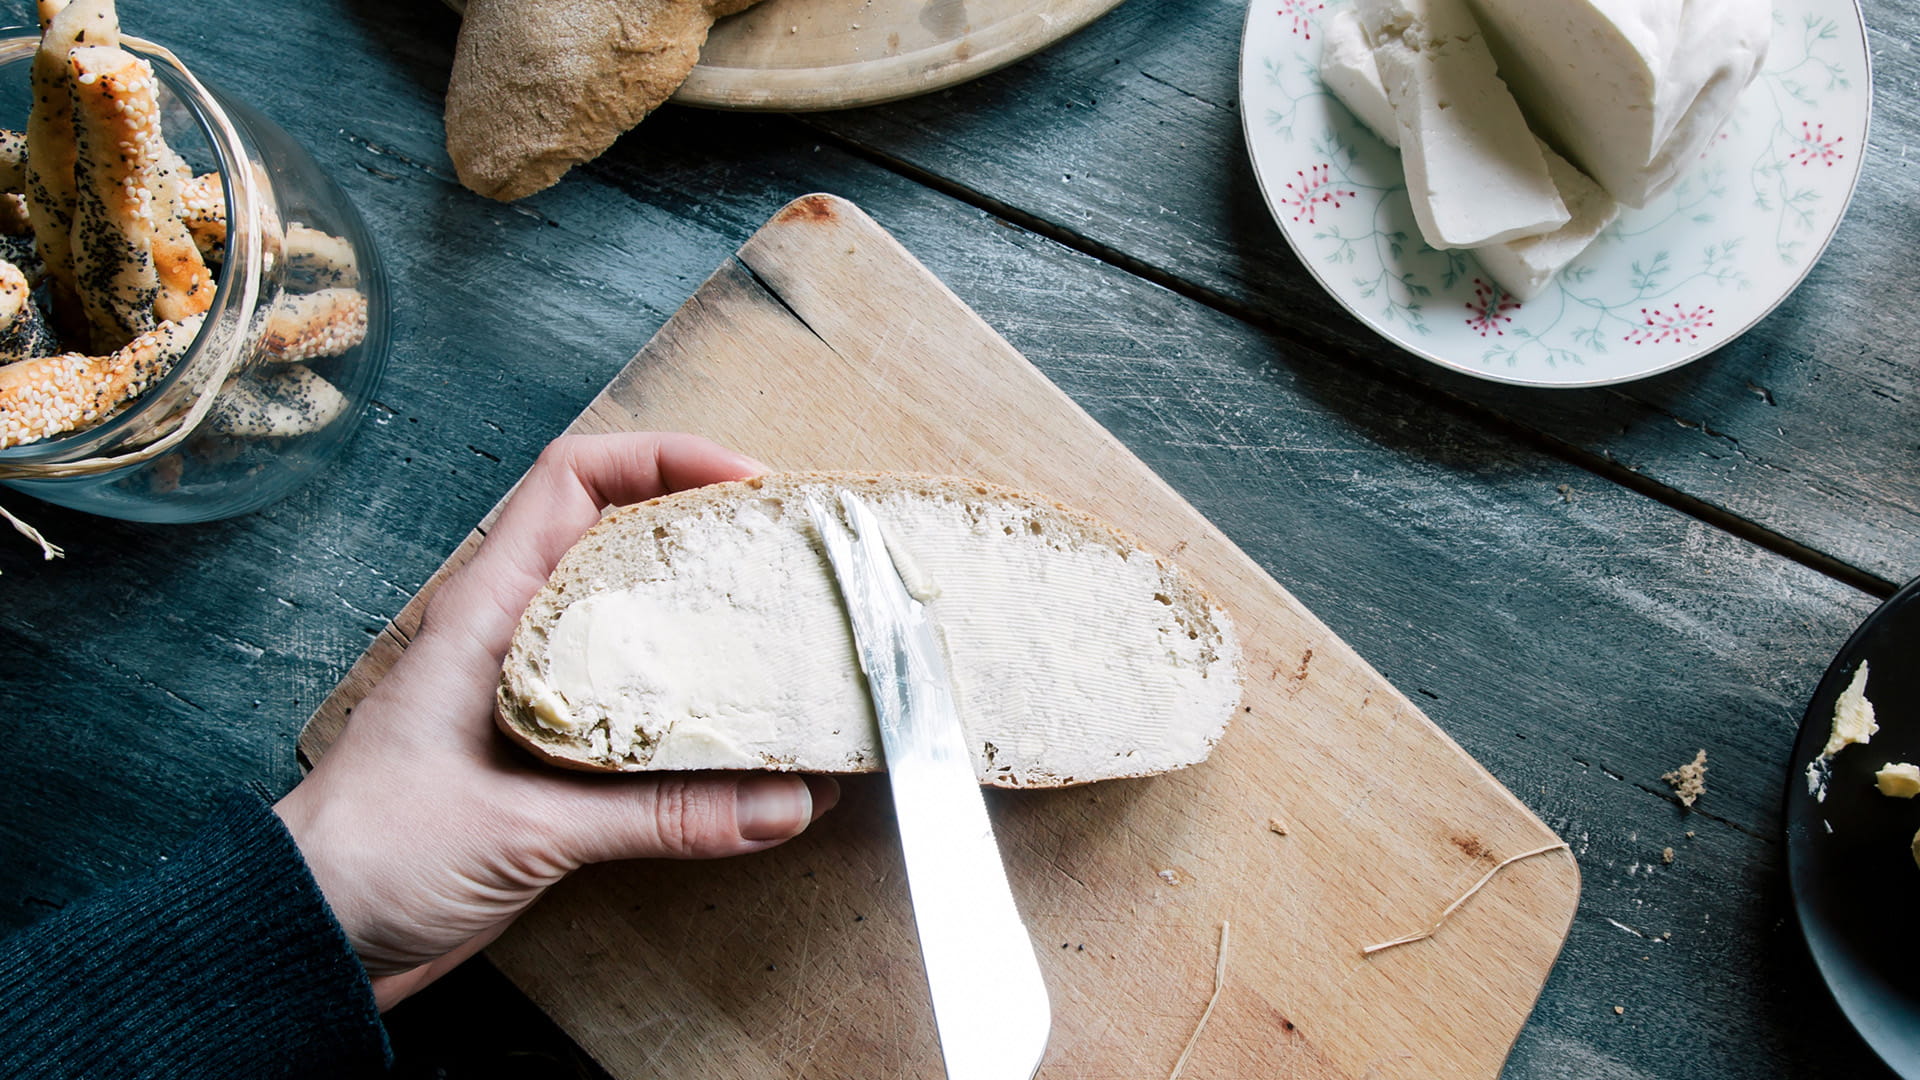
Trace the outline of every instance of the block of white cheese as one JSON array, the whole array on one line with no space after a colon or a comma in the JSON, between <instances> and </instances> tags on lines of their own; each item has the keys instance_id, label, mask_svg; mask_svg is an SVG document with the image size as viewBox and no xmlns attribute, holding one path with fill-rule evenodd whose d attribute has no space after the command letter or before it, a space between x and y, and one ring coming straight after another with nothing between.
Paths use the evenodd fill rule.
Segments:
<instances>
[{"instance_id":1,"label":"block of white cheese","mask_svg":"<svg viewBox=\"0 0 1920 1080\"><path fill-rule=\"evenodd\" d=\"M1772 4L1759 0L1471 0L1502 77L1537 130L1622 203L1638 208L1669 188L1696 159L1762 65L1771 36Z\"/></svg>"},{"instance_id":2,"label":"block of white cheese","mask_svg":"<svg viewBox=\"0 0 1920 1080\"><path fill-rule=\"evenodd\" d=\"M1375 61L1372 47L1356 11L1345 7L1323 23L1319 73L1323 83L1362 123L1390 146L1400 146L1398 127Z\"/></svg>"},{"instance_id":3,"label":"block of white cheese","mask_svg":"<svg viewBox=\"0 0 1920 1080\"><path fill-rule=\"evenodd\" d=\"M1547 234L1473 248L1482 265L1507 293L1523 301L1534 298L1618 216L1619 205L1601 188L1542 142L1539 147L1559 195L1573 216L1565 225ZM1322 79L1339 100L1389 145L1398 145L1398 128L1358 15L1351 9L1344 9L1323 25Z\"/></svg>"},{"instance_id":4,"label":"block of white cheese","mask_svg":"<svg viewBox=\"0 0 1920 1080\"><path fill-rule=\"evenodd\" d=\"M1229 620L1179 569L1087 515L986 483L948 478L808 473L705 487L616 511L577 542L526 610L503 666L498 715L506 734L550 763L591 770L758 769L839 772L878 770L884 762L867 685L860 672L844 603L804 505L809 495L835 506L835 490L854 489L883 521L897 568L942 638L961 722L981 781L1002 786L1049 786L1161 772L1202 761L1231 718L1240 696L1239 648Z\"/></svg>"},{"instance_id":5,"label":"block of white cheese","mask_svg":"<svg viewBox=\"0 0 1920 1080\"><path fill-rule=\"evenodd\" d=\"M1620 204L1602 188L1542 142L1540 148L1556 187L1572 216L1566 224L1551 233L1473 249L1483 268L1512 296L1522 301L1533 299L1547 287L1562 268L1581 254L1619 216Z\"/></svg>"},{"instance_id":6,"label":"block of white cheese","mask_svg":"<svg viewBox=\"0 0 1920 1080\"><path fill-rule=\"evenodd\" d=\"M1570 219L1527 124L1496 69L1494 59L1465 0L1358 0L1356 7L1397 122L1410 202L1423 237L1434 248L1466 248L1552 232Z\"/></svg>"}]
</instances>

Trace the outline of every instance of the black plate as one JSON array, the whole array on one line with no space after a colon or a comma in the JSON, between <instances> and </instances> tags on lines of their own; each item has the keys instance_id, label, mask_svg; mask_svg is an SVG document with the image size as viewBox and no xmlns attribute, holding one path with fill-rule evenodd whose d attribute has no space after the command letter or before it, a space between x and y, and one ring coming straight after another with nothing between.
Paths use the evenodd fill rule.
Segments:
<instances>
[{"instance_id":1,"label":"black plate","mask_svg":"<svg viewBox=\"0 0 1920 1080\"><path fill-rule=\"evenodd\" d=\"M1789 768L1785 813L1789 881L1800 924L1813 957L1839 1007L1871 1047L1905 1080L1920 1080L1920 935L1914 923L1920 912L1920 873L1909 848L1920 822L1920 801L1885 797L1874 786L1873 774L1891 760L1920 763L1920 582L1911 582L1871 614L1844 646L1823 677L1807 709ZM1835 702L1864 659L1870 665L1866 693L1881 728L1868 745L1849 746L1832 760L1826 800L1818 802L1807 788L1806 769L1827 741Z\"/></svg>"}]
</instances>

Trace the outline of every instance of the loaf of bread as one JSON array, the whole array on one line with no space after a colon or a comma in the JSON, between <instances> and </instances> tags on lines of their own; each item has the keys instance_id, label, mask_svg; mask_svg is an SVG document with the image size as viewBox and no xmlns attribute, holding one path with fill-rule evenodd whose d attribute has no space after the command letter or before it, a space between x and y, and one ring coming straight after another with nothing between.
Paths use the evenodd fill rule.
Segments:
<instances>
[{"instance_id":1,"label":"loaf of bread","mask_svg":"<svg viewBox=\"0 0 1920 1080\"><path fill-rule=\"evenodd\" d=\"M596 771L737 768L841 773L880 770L884 760L841 593L805 508L806 495L852 490L875 508L909 591L924 603L945 648L960 714L981 782L1008 787L1055 786L1164 772L1201 762L1221 736L1240 699L1239 646L1227 616L1174 566L1090 515L1008 489L965 479L854 473L795 473L700 488L615 511L574 546L527 608L505 659L498 697L499 725L513 740L554 765Z\"/></svg>"},{"instance_id":2,"label":"loaf of bread","mask_svg":"<svg viewBox=\"0 0 1920 1080\"><path fill-rule=\"evenodd\" d=\"M508 202L549 187L574 165L594 158L666 100L692 72L713 21L751 6L756 0L469 0L458 39L446 106L447 147L461 182L474 192Z\"/></svg>"}]
</instances>

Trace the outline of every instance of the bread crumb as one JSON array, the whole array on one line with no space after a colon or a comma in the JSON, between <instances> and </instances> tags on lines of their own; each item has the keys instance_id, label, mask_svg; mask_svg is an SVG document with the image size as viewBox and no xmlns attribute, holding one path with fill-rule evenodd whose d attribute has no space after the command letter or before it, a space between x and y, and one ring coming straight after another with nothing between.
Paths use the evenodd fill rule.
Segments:
<instances>
[{"instance_id":1,"label":"bread crumb","mask_svg":"<svg viewBox=\"0 0 1920 1080\"><path fill-rule=\"evenodd\" d=\"M1672 936L1672 931L1668 931L1661 934L1661 940L1666 941L1671 940Z\"/></svg>"},{"instance_id":2,"label":"bread crumb","mask_svg":"<svg viewBox=\"0 0 1920 1080\"><path fill-rule=\"evenodd\" d=\"M1688 839L1692 839L1695 838L1695 831L1690 830L1685 833L1685 837Z\"/></svg>"},{"instance_id":3,"label":"bread crumb","mask_svg":"<svg viewBox=\"0 0 1920 1080\"><path fill-rule=\"evenodd\" d=\"M1616 1015L1623 1015L1625 1011L1624 1007L1616 1005L1612 1008Z\"/></svg>"},{"instance_id":4,"label":"bread crumb","mask_svg":"<svg viewBox=\"0 0 1920 1080\"><path fill-rule=\"evenodd\" d=\"M1288 829L1286 824L1280 819L1276 817L1270 817L1267 822L1267 827L1270 832L1280 836L1284 836L1288 835Z\"/></svg>"},{"instance_id":5,"label":"bread crumb","mask_svg":"<svg viewBox=\"0 0 1920 1080\"><path fill-rule=\"evenodd\" d=\"M1673 847L1665 847L1662 853L1662 860L1664 864L1672 865L1675 859L1675 852Z\"/></svg>"},{"instance_id":6,"label":"bread crumb","mask_svg":"<svg viewBox=\"0 0 1920 1080\"><path fill-rule=\"evenodd\" d=\"M1700 749L1693 761L1663 775L1662 779L1672 786L1681 804L1689 809L1705 792L1704 775L1707 770L1705 749Z\"/></svg>"}]
</instances>

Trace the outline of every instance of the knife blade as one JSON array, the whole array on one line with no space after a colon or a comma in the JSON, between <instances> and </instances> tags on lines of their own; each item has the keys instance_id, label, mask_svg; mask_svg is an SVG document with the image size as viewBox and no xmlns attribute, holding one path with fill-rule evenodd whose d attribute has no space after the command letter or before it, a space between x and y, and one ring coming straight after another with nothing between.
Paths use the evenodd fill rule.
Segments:
<instances>
[{"instance_id":1,"label":"knife blade","mask_svg":"<svg viewBox=\"0 0 1920 1080\"><path fill-rule=\"evenodd\" d=\"M957 710L945 661L925 606L911 595L887 547L882 523L869 506L849 491L838 493L852 536L817 497L809 495L807 510L824 545L848 612L861 668L869 684L896 809L917 932L948 1080L1030 1080L1038 1069L1050 1031L1050 1006L1031 939L1014 903Z\"/></svg>"}]
</instances>

